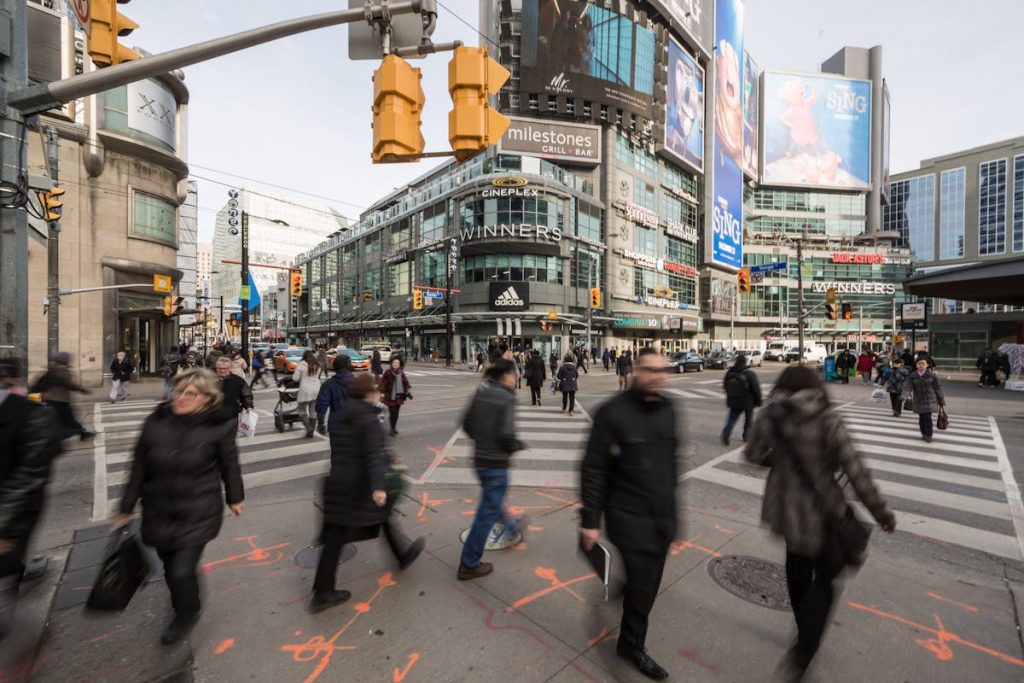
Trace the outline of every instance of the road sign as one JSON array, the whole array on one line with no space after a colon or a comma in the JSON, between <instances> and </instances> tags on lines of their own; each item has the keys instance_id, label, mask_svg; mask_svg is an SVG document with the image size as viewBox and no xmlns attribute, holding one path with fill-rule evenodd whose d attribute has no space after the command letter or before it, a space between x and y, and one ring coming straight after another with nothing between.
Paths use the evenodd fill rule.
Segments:
<instances>
[{"instance_id":1,"label":"road sign","mask_svg":"<svg viewBox=\"0 0 1024 683\"><path fill-rule=\"evenodd\" d=\"M166 293L170 293L172 290L172 278L168 275L154 274L153 279L153 288L155 292Z\"/></svg>"},{"instance_id":2,"label":"road sign","mask_svg":"<svg viewBox=\"0 0 1024 683\"><path fill-rule=\"evenodd\" d=\"M380 31L366 21L357 21L347 24L349 36L348 52L350 60L379 60L384 56ZM419 46L423 36L423 22L420 12L392 15L390 19L391 34L390 44L393 48ZM363 10L366 4L365 0L349 0L348 5L350 9ZM426 57L424 55L404 55L413 59Z\"/></svg>"},{"instance_id":3,"label":"road sign","mask_svg":"<svg viewBox=\"0 0 1024 683\"><path fill-rule=\"evenodd\" d=\"M778 262L774 263L755 266L750 267L750 273L762 273L789 269L788 268L788 262Z\"/></svg>"},{"instance_id":4,"label":"road sign","mask_svg":"<svg viewBox=\"0 0 1024 683\"><path fill-rule=\"evenodd\" d=\"M249 285L242 285L240 288L240 293L239 298L246 301L250 300L251 290Z\"/></svg>"},{"instance_id":5,"label":"road sign","mask_svg":"<svg viewBox=\"0 0 1024 683\"><path fill-rule=\"evenodd\" d=\"M550 310L549 310L547 314L547 318L550 320L557 320L558 316L558 312L556 310L552 309Z\"/></svg>"},{"instance_id":6,"label":"road sign","mask_svg":"<svg viewBox=\"0 0 1024 683\"><path fill-rule=\"evenodd\" d=\"M423 293L425 299L441 301L444 297L444 295L442 292L438 291L425 290Z\"/></svg>"},{"instance_id":7,"label":"road sign","mask_svg":"<svg viewBox=\"0 0 1024 683\"><path fill-rule=\"evenodd\" d=\"M73 9L75 14L86 33L90 33L91 5L90 0L71 0L70 4Z\"/></svg>"}]
</instances>

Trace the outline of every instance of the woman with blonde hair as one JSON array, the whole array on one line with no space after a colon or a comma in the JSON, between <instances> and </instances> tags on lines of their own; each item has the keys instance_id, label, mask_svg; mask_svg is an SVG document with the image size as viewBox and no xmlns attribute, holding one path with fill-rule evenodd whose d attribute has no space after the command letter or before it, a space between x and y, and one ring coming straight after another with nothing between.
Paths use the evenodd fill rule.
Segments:
<instances>
[{"instance_id":1,"label":"woman with blonde hair","mask_svg":"<svg viewBox=\"0 0 1024 683\"><path fill-rule=\"evenodd\" d=\"M291 379L299 385L299 390L296 398L297 402L298 413L306 429L306 437L312 439L316 425L316 402L321 387L320 372L320 365L315 353L307 349L304 353L301 360L297 365Z\"/></svg>"}]
</instances>

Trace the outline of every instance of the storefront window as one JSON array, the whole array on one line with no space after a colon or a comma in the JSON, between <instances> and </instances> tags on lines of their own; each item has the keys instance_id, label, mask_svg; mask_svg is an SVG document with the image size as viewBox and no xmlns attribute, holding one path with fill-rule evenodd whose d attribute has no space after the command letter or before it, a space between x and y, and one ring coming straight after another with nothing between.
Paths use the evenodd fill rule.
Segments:
<instances>
[{"instance_id":1,"label":"storefront window","mask_svg":"<svg viewBox=\"0 0 1024 683\"><path fill-rule=\"evenodd\" d=\"M372 270L365 273L363 279L363 290L364 296L368 291L371 298L376 300L381 298L381 270Z\"/></svg>"},{"instance_id":2,"label":"storefront window","mask_svg":"<svg viewBox=\"0 0 1024 683\"><path fill-rule=\"evenodd\" d=\"M337 277L338 273L338 249L332 249L325 255L325 269L324 273L325 277L332 278Z\"/></svg>"},{"instance_id":3,"label":"storefront window","mask_svg":"<svg viewBox=\"0 0 1024 683\"><path fill-rule=\"evenodd\" d=\"M421 227L420 229L421 241L427 242L431 242L442 239L444 235L447 222L448 210L452 203L449 201L435 204L421 212Z\"/></svg>"},{"instance_id":4,"label":"storefront window","mask_svg":"<svg viewBox=\"0 0 1024 683\"><path fill-rule=\"evenodd\" d=\"M345 246L342 252L342 267L347 272L351 269L355 268L357 260L357 247L355 243Z\"/></svg>"},{"instance_id":5,"label":"storefront window","mask_svg":"<svg viewBox=\"0 0 1024 683\"><path fill-rule=\"evenodd\" d=\"M342 299L347 303L357 303L359 296L359 291L358 278L354 276L345 277L342 282Z\"/></svg>"},{"instance_id":6,"label":"storefront window","mask_svg":"<svg viewBox=\"0 0 1024 683\"><path fill-rule=\"evenodd\" d=\"M696 245L671 236L666 236L665 259L685 265L696 266Z\"/></svg>"},{"instance_id":7,"label":"storefront window","mask_svg":"<svg viewBox=\"0 0 1024 683\"><path fill-rule=\"evenodd\" d=\"M367 257L379 254L381 250L381 231L379 230L371 235L367 236L364 242L364 252Z\"/></svg>"},{"instance_id":8,"label":"storefront window","mask_svg":"<svg viewBox=\"0 0 1024 683\"><path fill-rule=\"evenodd\" d=\"M584 202L578 202L576 213L576 235L582 238L597 242L600 242L602 237L601 230L601 209L590 205Z\"/></svg>"},{"instance_id":9,"label":"storefront window","mask_svg":"<svg viewBox=\"0 0 1024 683\"><path fill-rule=\"evenodd\" d=\"M462 282L519 281L544 282L555 284L563 284L563 266L561 257L527 254L489 254L464 257L461 262Z\"/></svg>"},{"instance_id":10,"label":"storefront window","mask_svg":"<svg viewBox=\"0 0 1024 683\"><path fill-rule=\"evenodd\" d=\"M652 294L657 285L658 272L638 267L634 267L634 296L643 297Z\"/></svg>"},{"instance_id":11,"label":"storefront window","mask_svg":"<svg viewBox=\"0 0 1024 683\"><path fill-rule=\"evenodd\" d=\"M634 178L634 202L643 207L654 211L658 211L657 192L656 188L640 178Z\"/></svg>"},{"instance_id":12,"label":"storefront window","mask_svg":"<svg viewBox=\"0 0 1024 683\"><path fill-rule=\"evenodd\" d=\"M311 268L310 282L317 283L321 281L322 277L322 257L317 257L310 260Z\"/></svg>"},{"instance_id":13,"label":"storefront window","mask_svg":"<svg viewBox=\"0 0 1024 683\"><path fill-rule=\"evenodd\" d=\"M400 220L397 224L392 225L390 233L390 248L408 247L411 235L411 220L407 218Z\"/></svg>"},{"instance_id":14,"label":"storefront window","mask_svg":"<svg viewBox=\"0 0 1024 683\"><path fill-rule=\"evenodd\" d=\"M634 249L638 252L645 255L658 257L658 234L656 229L637 225L634 229Z\"/></svg>"},{"instance_id":15,"label":"storefront window","mask_svg":"<svg viewBox=\"0 0 1024 683\"><path fill-rule=\"evenodd\" d=\"M601 282L601 262L602 254L597 251L584 248L576 247L571 260L571 271L570 286L585 288L598 287Z\"/></svg>"},{"instance_id":16,"label":"storefront window","mask_svg":"<svg viewBox=\"0 0 1024 683\"><path fill-rule=\"evenodd\" d=\"M673 275L667 275L667 285L674 293L675 300L680 304L685 304L691 306L696 306L696 285L695 281L691 279Z\"/></svg>"},{"instance_id":17,"label":"storefront window","mask_svg":"<svg viewBox=\"0 0 1024 683\"><path fill-rule=\"evenodd\" d=\"M132 232L133 236L160 241L172 245L177 246L177 229L176 212L174 204L158 197L135 190L132 194L133 214Z\"/></svg>"}]
</instances>

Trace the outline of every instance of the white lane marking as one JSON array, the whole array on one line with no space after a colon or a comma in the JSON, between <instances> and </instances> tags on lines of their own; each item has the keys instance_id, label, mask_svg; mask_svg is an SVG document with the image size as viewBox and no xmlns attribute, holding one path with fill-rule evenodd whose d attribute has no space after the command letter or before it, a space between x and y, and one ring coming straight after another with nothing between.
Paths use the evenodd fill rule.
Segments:
<instances>
[{"instance_id":1,"label":"white lane marking","mask_svg":"<svg viewBox=\"0 0 1024 683\"><path fill-rule=\"evenodd\" d=\"M866 438L870 438L874 433L897 436L906 436L908 430L890 426L851 423L847 422L846 427L849 432L863 435ZM990 435L986 437L968 436L957 434L950 434L937 430L935 436L943 441L956 442L978 446L993 445L993 441Z\"/></svg>"},{"instance_id":2,"label":"white lane marking","mask_svg":"<svg viewBox=\"0 0 1024 683\"><path fill-rule=\"evenodd\" d=\"M93 505L91 521L100 521L108 518L107 512L109 508L109 503L107 497L108 484L107 479L106 438L102 431L102 404L98 404L94 412L94 429L97 433L94 446L94 470Z\"/></svg>"},{"instance_id":3,"label":"white lane marking","mask_svg":"<svg viewBox=\"0 0 1024 683\"><path fill-rule=\"evenodd\" d=\"M1008 458L1005 446L995 418L990 416L989 419L991 427L997 446L996 451L1013 523L1016 534L1020 558L1024 558L1024 504L1022 500L1020 488L1014 477L1012 468Z\"/></svg>"},{"instance_id":4,"label":"white lane marking","mask_svg":"<svg viewBox=\"0 0 1024 683\"><path fill-rule=\"evenodd\" d=\"M933 468L912 466L864 456L863 461L872 471L881 471L918 477L930 480L962 485L989 490L1004 492L1004 487L1002 481L997 479L975 476Z\"/></svg>"}]
</instances>

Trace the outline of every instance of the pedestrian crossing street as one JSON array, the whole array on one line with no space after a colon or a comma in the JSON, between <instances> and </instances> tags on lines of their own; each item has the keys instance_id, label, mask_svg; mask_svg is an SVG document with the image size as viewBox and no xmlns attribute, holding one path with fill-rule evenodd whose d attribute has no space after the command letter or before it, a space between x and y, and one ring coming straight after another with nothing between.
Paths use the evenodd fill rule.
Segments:
<instances>
[{"instance_id":1,"label":"pedestrian crossing street","mask_svg":"<svg viewBox=\"0 0 1024 683\"><path fill-rule=\"evenodd\" d=\"M515 454L508 484L512 486L566 488L579 488L579 465L589 433L589 417L577 402L573 417L561 411L561 394L552 395L545 390L540 407L521 403L516 408L516 432L529 448ZM449 440L441 454L449 459L424 473L422 483L445 484L479 484L472 463L472 440L459 428Z\"/></svg>"},{"instance_id":2,"label":"pedestrian crossing street","mask_svg":"<svg viewBox=\"0 0 1024 683\"><path fill-rule=\"evenodd\" d=\"M326 440L318 434L310 439L305 438L302 425L296 425L280 434L275 430L272 415L268 410L256 409L259 416L255 437L238 437L238 445L244 485L247 491L279 483L326 474L329 470L329 447ZM100 521L114 516L129 476L134 447L145 419L155 408L159 402L154 400L141 400L109 404L98 404L94 416L94 428L98 433L94 441L94 491L93 520Z\"/></svg>"},{"instance_id":3,"label":"pedestrian crossing street","mask_svg":"<svg viewBox=\"0 0 1024 683\"><path fill-rule=\"evenodd\" d=\"M896 419L889 410L870 404L847 404L839 408L851 437L871 471L875 483L896 515L898 530L1018 561L1024 560L1024 507L1006 455L1006 450L994 418L950 415L950 427L944 431L935 431L934 442L925 444L920 436L916 415L907 413ZM684 474L683 479L707 482L761 498L768 470L745 463L741 447ZM866 509L855 503L864 520L872 519Z\"/></svg>"}]
</instances>

